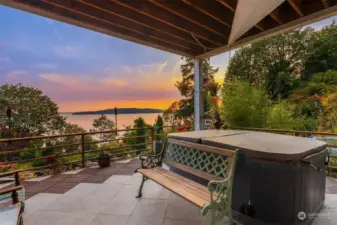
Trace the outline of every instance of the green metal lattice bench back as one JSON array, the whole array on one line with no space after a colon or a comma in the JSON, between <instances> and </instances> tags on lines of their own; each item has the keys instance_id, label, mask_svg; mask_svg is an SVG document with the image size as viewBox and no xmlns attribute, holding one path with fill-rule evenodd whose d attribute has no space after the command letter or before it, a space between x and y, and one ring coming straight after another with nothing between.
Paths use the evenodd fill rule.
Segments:
<instances>
[{"instance_id":1,"label":"green metal lattice bench back","mask_svg":"<svg viewBox=\"0 0 337 225\"><path fill-rule=\"evenodd\" d=\"M183 171L204 179L208 180L221 180L225 177L228 176L231 159L233 155L233 151L229 150L222 149L210 146L187 142L174 139L168 138L165 145L163 155L163 163L176 168Z\"/></svg>"}]
</instances>

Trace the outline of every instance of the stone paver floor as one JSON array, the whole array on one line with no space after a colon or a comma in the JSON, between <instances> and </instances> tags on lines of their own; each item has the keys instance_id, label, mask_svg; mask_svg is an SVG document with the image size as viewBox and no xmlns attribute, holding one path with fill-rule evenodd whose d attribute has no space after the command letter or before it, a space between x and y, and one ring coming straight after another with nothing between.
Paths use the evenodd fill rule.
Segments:
<instances>
[{"instance_id":1,"label":"stone paver floor","mask_svg":"<svg viewBox=\"0 0 337 225\"><path fill-rule=\"evenodd\" d=\"M134 159L126 163L114 163L109 167L101 169L102 168L88 168L81 170L77 173L73 173L69 172L62 174L53 175L47 178L40 181L25 181L22 183L25 188L26 192L26 200L33 196L39 193L48 193L63 194L71 189L80 183L102 183L108 179L112 175L133 175L135 170L140 167L140 163L138 159Z\"/></svg>"},{"instance_id":2,"label":"stone paver floor","mask_svg":"<svg viewBox=\"0 0 337 225\"><path fill-rule=\"evenodd\" d=\"M139 160L133 160L128 163L117 163L106 169L91 168L85 169L75 174L59 174L40 181L23 182L31 196L26 202L26 208L24 214L24 224L27 225L200 225L209 224L207 218L202 217L198 208L153 182L149 180L145 183L142 199L135 199L141 179L140 174L134 174L134 170L139 166ZM326 205L319 216L313 223L313 225L329 225L336 224L337 218L337 180L328 178L327 185Z\"/></svg>"}]
</instances>

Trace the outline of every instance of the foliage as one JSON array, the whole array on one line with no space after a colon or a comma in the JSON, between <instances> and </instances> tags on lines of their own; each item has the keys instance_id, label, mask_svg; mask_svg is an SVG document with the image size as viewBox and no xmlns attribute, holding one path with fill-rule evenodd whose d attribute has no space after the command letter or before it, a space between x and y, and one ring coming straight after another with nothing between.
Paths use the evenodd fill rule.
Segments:
<instances>
[{"instance_id":1,"label":"foliage","mask_svg":"<svg viewBox=\"0 0 337 225\"><path fill-rule=\"evenodd\" d=\"M321 131L328 132L337 133L337 105L327 106L323 111L322 110L318 118L318 130Z\"/></svg>"},{"instance_id":2,"label":"foliage","mask_svg":"<svg viewBox=\"0 0 337 225\"><path fill-rule=\"evenodd\" d=\"M184 58L184 63L181 65L180 69L182 76L182 80L177 82L176 81L176 86L180 92L182 97L185 98L171 105L168 112L173 113L175 119L185 120L185 119L189 120L193 120L194 104L193 105L194 99L194 59L190 58ZM209 59L202 61L203 65L203 77L204 83L215 83L214 76L219 70L214 68L210 65ZM204 110L207 111L210 109L210 106L208 105L206 100L209 90L208 88L205 88L204 95L205 102L204 106Z\"/></svg>"},{"instance_id":3,"label":"foliage","mask_svg":"<svg viewBox=\"0 0 337 225\"><path fill-rule=\"evenodd\" d=\"M116 129L113 121L107 118L107 116L102 114L102 116L94 120L92 125L94 128L89 131L94 132L95 132L110 131L108 130L112 131ZM115 135L116 137L116 132L112 132L114 133L99 134L100 139L103 140L111 140Z\"/></svg>"},{"instance_id":4,"label":"foliage","mask_svg":"<svg viewBox=\"0 0 337 225\"><path fill-rule=\"evenodd\" d=\"M155 132L155 140L161 140L161 137L163 133L164 128L163 125L164 127L164 122L162 116L158 115L154 125L153 127Z\"/></svg>"},{"instance_id":5,"label":"foliage","mask_svg":"<svg viewBox=\"0 0 337 225\"><path fill-rule=\"evenodd\" d=\"M328 96L329 94L333 94L337 92L337 71L335 70L329 70L325 72L321 72L314 75L310 78L308 82L302 82L300 87L299 88L295 90L290 99L293 101L298 102L302 101L302 100L314 95L317 94L321 96Z\"/></svg>"},{"instance_id":6,"label":"foliage","mask_svg":"<svg viewBox=\"0 0 337 225\"><path fill-rule=\"evenodd\" d=\"M135 144L137 144L137 146L133 147L137 150L142 150L147 148L147 146L146 144L142 145L138 145L147 142L148 138L149 137L143 137L147 135L148 135L149 130L143 129L149 127L149 125L147 125L142 117L140 117L134 121L134 125L133 128L136 129L136 136Z\"/></svg>"},{"instance_id":7,"label":"foliage","mask_svg":"<svg viewBox=\"0 0 337 225\"><path fill-rule=\"evenodd\" d=\"M233 81L233 82L225 84L222 91L222 100L223 106L221 110L224 118L227 123L231 126L242 127L264 127L265 125L269 107L269 103L268 96L265 92L253 87L247 82L237 81Z\"/></svg>"},{"instance_id":8,"label":"foliage","mask_svg":"<svg viewBox=\"0 0 337 225\"><path fill-rule=\"evenodd\" d=\"M148 144L144 144L149 141L149 129L145 129L150 127L149 125L145 123L144 118L140 117L135 120L134 121L134 125L131 127L127 127L127 129L138 129L129 131L124 134L125 141L127 145L135 145L137 146L132 146L131 149L137 151L136 153L139 154L140 152L141 151L146 149Z\"/></svg>"},{"instance_id":9,"label":"foliage","mask_svg":"<svg viewBox=\"0 0 337 225\"><path fill-rule=\"evenodd\" d=\"M5 164L5 165L0 162L0 173L4 173L10 171L13 167L14 169L14 165L12 164Z\"/></svg>"},{"instance_id":10,"label":"foliage","mask_svg":"<svg viewBox=\"0 0 337 225\"><path fill-rule=\"evenodd\" d=\"M308 80L314 75L321 72L325 72L329 70L337 70L337 26L335 22L321 29L316 31L315 38L311 42L309 46L308 52L304 60L304 67L305 69L303 75L303 79Z\"/></svg>"},{"instance_id":11,"label":"foliage","mask_svg":"<svg viewBox=\"0 0 337 225\"><path fill-rule=\"evenodd\" d=\"M41 167L47 165L47 163L43 160L36 160L32 162L31 166L34 167Z\"/></svg>"},{"instance_id":12,"label":"foliage","mask_svg":"<svg viewBox=\"0 0 337 225\"><path fill-rule=\"evenodd\" d=\"M5 113L8 105L11 105L13 114L11 122L14 136L16 137L22 137L34 134L36 135L49 134L55 134L65 123L65 118L59 115L58 107L49 97L45 95L39 90L35 88L22 86L21 84L15 85L4 85L0 86L0 123L7 125L7 118Z\"/></svg>"},{"instance_id":13,"label":"foliage","mask_svg":"<svg viewBox=\"0 0 337 225\"><path fill-rule=\"evenodd\" d=\"M76 152L81 150L81 135L77 135L80 133L85 133L86 131L85 129L76 124L69 123L65 123L67 124L59 131L61 135L70 134L78 134L76 135L69 136L63 137L61 137L57 139L48 139L45 144L48 147L56 146L61 145L68 145L65 147L58 147L52 148L50 155L51 154L59 154L72 152ZM94 144L85 144L84 146L84 150L87 151L92 150L96 150L98 145ZM93 142L93 138L89 135L84 135L84 143L88 143Z\"/></svg>"},{"instance_id":14,"label":"foliage","mask_svg":"<svg viewBox=\"0 0 337 225\"><path fill-rule=\"evenodd\" d=\"M316 120L309 117L301 116L296 116L296 106L288 103L286 101L282 101L272 106L269 113L267 119L267 123L266 125L268 128L275 129L300 130L315 130L316 128Z\"/></svg>"},{"instance_id":15,"label":"foliage","mask_svg":"<svg viewBox=\"0 0 337 225\"><path fill-rule=\"evenodd\" d=\"M226 76L227 81L239 80L247 82L254 87L259 88L265 88L271 100L276 100L280 98L287 98L293 89L297 87L301 72L303 68L303 59L307 54L309 46L315 36L314 30L310 28L302 30L295 30L267 39L261 41L242 48L236 51L234 56L231 58Z\"/></svg>"}]
</instances>

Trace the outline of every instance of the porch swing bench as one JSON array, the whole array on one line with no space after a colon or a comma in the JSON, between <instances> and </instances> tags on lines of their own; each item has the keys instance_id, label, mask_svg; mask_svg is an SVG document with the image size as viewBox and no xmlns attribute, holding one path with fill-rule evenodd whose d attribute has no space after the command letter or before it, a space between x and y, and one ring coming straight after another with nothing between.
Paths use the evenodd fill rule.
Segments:
<instances>
[{"instance_id":1,"label":"porch swing bench","mask_svg":"<svg viewBox=\"0 0 337 225\"><path fill-rule=\"evenodd\" d=\"M210 213L211 223L212 225L228 216L229 224L234 224L232 216L231 204L232 202L232 187L235 167L238 151L227 150L220 148L168 138L167 138L161 153L154 155L140 155L141 167L137 171L143 175L142 181L139 189L138 198L142 197L142 190L145 181L149 179L155 182L174 193L200 208L203 216ZM168 170L162 167L164 165L177 169L188 175L198 179L202 179L209 183L207 187L190 179Z\"/></svg>"}]
</instances>

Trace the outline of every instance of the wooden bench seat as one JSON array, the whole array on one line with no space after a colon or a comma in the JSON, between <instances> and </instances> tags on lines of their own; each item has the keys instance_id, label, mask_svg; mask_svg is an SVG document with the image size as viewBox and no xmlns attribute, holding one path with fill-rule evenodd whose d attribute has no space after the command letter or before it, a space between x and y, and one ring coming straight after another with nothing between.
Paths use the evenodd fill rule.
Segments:
<instances>
[{"instance_id":1,"label":"wooden bench seat","mask_svg":"<svg viewBox=\"0 0 337 225\"><path fill-rule=\"evenodd\" d=\"M203 215L210 213L211 217L211 224L214 225L217 221L222 220L226 215L229 219L231 225L233 223L231 206L232 196L232 187L237 151L232 151L214 147L167 138L161 153L156 155L140 155L141 164L141 168L137 170L143 177L137 198L142 196L142 191L144 183L148 179L152 180L167 189L200 208ZM162 168L163 164L176 169L194 177L201 178L206 181L209 181L207 187L200 184L186 177L180 175L170 170Z\"/></svg>"},{"instance_id":2,"label":"wooden bench seat","mask_svg":"<svg viewBox=\"0 0 337 225\"><path fill-rule=\"evenodd\" d=\"M208 189L206 187L179 175L175 173L169 171L163 168L159 168L147 169L142 169L138 170L141 174L157 183L195 205L200 208L209 203L210 199L210 195Z\"/></svg>"}]
</instances>

